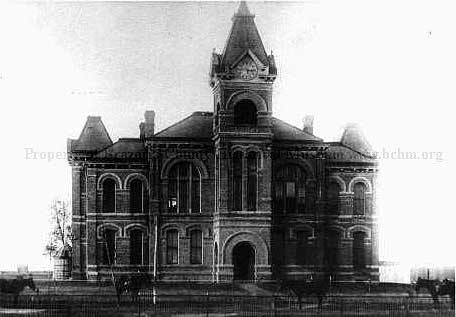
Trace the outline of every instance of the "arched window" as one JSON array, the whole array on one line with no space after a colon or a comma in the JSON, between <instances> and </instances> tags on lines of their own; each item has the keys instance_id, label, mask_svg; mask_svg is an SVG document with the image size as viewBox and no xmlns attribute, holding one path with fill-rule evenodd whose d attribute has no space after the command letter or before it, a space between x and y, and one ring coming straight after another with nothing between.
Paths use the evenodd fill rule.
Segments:
<instances>
[{"instance_id":1,"label":"arched window","mask_svg":"<svg viewBox=\"0 0 456 317\"><path fill-rule=\"evenodd\" d=\"M243 153L238 151L236 151L233 156L233 210L238 211L242 210L242 161Z\"/></svg>"},{"instance_id":2,"label":"arched window","mask_svg":"<svg viewBox=\"0 0 456 317\"><path fill-rule=\"evenodd\" d=\"M353 265L355 269L361 269L365 268L366 264L365 244L365 240L366 236L365 232L354 232L353 235Z\"/></svg>"},{"instance_id":3,"label":"arched window","mask_svg":"<svg viewBox=\"0 0 456 317\"><path fill-rule=\"evenodd\" d=\"M339 247L341 240L341 236L339 232L335 230L329 230L326 232L325 247L325 256L328 267L330 270L334 270L337 266L339 262L339 252L340 248Z\"/></svg>"},{"instance_id":4,"label":"arched window","mask_svg":"<svg viewBox=\"0 0 456 317\"><path fill-rule=\"evenodd\" d=\"M108 178L103 181L102 192L102 209L104 213L111 213L115 212L116 189L116 183L113 179L109 178Z\"/></svg>"},{"instance_id":5,"label":"arched window","mask_svg":"<svg viewBox=\"0 0 456 317\"><path fill-rule=\"evenodd\" d=\"M365 184L361 182L358 182L354 184L353 192L354 190L354 206L353 204L354 209L353 211L355 215L364 215L365 211L365 193L366 189Z\"/></svg>"},{"instance_id":6,"label":"arched window","mask_svg":"<svg viewBox=\"0 0 456 317\"><path fill-rule=\"evenodd\" d=\"M193 264L202 264L202 232L199 230L192 230L190 234L190 263Z\"/></svg>"},{"instance_id":7,"label":"arched window","mask_svg":"<svg viewBox=\"0 0 456 317\"><path fill-rule=\"evenodd\" d=\"M144 262L144 240L143 233L142 231L138 229L133 229L135 230L130 231L130 263L133 265L142 265Z\"/></svg>"},{"instance_id":8,"label":"arched window","mask_svg":"<svg viewBox=\"0 0 456 317\"><path fill-rule=\"evenodd\" d=\"M327 197L327 212L331 214L336 214L339 212L340 206L340 200L339 196L340 192L340 187L338 183L334 182L330 182L328 186Z\"/></svg>"},{"instance_id":9,"label":"arched window","mask_svg":"<svg viewBox=\"0 0 456 317\"><path fill-rule=\"evenodd\" d=\"M274 207L275 211L292 213L303 212L305 211L305 184L306 178L305 174L298 165L287 165L278 170L274 178Z\"/></svg>"},{"instance_id":10,"label":"arched window","mask_svg":"<svg viewBox=\"0 0 456 317\"><path fill-rule=\"evenodd\" d=\"M173 166L169 174L168 195L168 208L169 212L177 212L181 213L190 212L200 212L201 186L201 178L199 172L195 166L188 162L182 162Z\"/></svg>"},{"instance_id":11,"label":"arched window","mask_svg":"<svg viewBox=\"0 0 456 317\"><path fill-rule=\"evenodd\" d=\"M301 230L296 232L296 260L297 264L302 265L309 264L310 256L308 244L308 238L310 237L310 233L309 232L304 230Z\"/></svg>"},{"instance_id":12,"label":"arched window","mask_svg":"<svg viewBox=\"0 0 456 317\"><path fill-rule=\"evenodd\" d=\"M103 231L103 250L102 255L103 253L103 258L102 260L104 265L112 265L115 263L116 253L116 230L112 229L106 229L104 230Z\"/></svg>"},{"instance_id":13,"label":"arched window","mask_svg":"<svg viewBox=\"0 0 456 317\"><path fill-rule=\"evenodd\" d=\"M130 182L130 212L133 213L142 213L144 210L144 194L143 185L142 181L138 179L135 179Z\"/></svg>"},{"instance_id":14,"label":"arched window","mask_svg":"<svg viewBox=\"0 0 456 317\"><path fill-rule=\"evenodd\" d=\"M174 229L170 230L168 230L166 234L166 263L169 264L178 264L178 231Z\"/></svg>"},{"instance_id":15,"label":"arched window","mask_svg":"<svg viewBox=\"0 0 456 317\"><path fill-rule=\"evenodd\" d=\"M257 123L257 109L255 105L252 101L247 99L244 99L240 101L234 106L234 124L237 125L256 125Z\"/></svg>"},{"instance_id":16,"label":"arched window","mask_svg":"<svg viewBox=\"0 0 456 317\"><path fill-rule=\"evenodd\" d=\"M247 156L247 174L248 172L247 179L247 207L249 211L255 211L257 204L257 194L258 164L257 153L253 152L249 152Z\"/></svg>"}]
</instances>

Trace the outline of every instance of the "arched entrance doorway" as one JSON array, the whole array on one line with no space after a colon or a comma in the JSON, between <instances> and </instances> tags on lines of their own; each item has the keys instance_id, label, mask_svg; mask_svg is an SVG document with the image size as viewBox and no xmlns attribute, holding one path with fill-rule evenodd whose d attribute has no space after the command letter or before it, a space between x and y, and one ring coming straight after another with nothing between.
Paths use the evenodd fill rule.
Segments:
<instances>
[{"instance_id":1,"label":"arched entrance doorway","mask_svg":"<svg viewBox=\"0 0 456 317\"><path fill-rule=\"evenodd\" d=\"M232 255L233 271L233 280L254 280L255 274L254 275L255 267L255 251L251 244L247 242L240 242L234 247Z\"/></svg>"}]
</instances>

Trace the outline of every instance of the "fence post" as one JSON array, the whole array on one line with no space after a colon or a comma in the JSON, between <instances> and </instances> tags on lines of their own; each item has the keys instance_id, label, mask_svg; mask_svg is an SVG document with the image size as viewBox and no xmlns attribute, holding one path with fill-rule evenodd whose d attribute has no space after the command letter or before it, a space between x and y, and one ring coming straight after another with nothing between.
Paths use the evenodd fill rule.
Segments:
<instances>
[{"instance_id":1,"label":"fence post","mask_svg":"<svg viewBox=\"0 0 456 317\"><path fill-rule=\"evenodd\" d=\"M209 315L209 291L206 291L206 316L208 317Z\"/></svg>"},{"instance_id":2,"label":"fence post","mask_svg":"<svg viewBox=\"0 0 456 317\"><path fill-rule=\"evenodd\" d=\"M141 311L140 307L141 303L141 298L140 294L137 295L138 305L138 317L142 316L141 315Z\"/></svg>"},{"instance_id":3,"label":"fence post","mask_svg":"<svg viewBox=\"0 0 456 317\"><path fill-rule=\"evenodd\" d=\"M343 316L344 312L343 300L341 300L340 303L340 316Z\"/></svg>"}]
</instances>

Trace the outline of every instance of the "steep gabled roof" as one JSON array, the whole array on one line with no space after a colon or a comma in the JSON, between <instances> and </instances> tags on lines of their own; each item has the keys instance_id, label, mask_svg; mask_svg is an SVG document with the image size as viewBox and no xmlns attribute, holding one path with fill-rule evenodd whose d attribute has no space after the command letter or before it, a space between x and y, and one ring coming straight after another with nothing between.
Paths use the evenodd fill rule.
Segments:
<instances>
[{"instance_id":1,"label":"steep gabled roof","mask_svg":"<svg viewBox=\"0 0 456 317\"><path fill-rule=\"evenodd\" d=\"M89 116L80 135L78 139L73 141L71 147L71 151L85 151L89 152L94 151L98 151L113 144L112 141L104 125L99 116Z\"/></svg>"},{"instance_id":2,"label":"steep gabled roof","mask_svg":"<svg viewBox=\"0 0 456 317\"><path fill-rule=\"evenodd\" d=\"M238 11L233 17L233 24L222 54L222 64L228 66L232 66L234 62L238 59L240 55L249 50L265 65L269 65L269 60L257 28L254 21L254 15L250 13L245 1L241 1Z\"/></svg>"},{"instance_id":3,"label":"steep gabled roof","mask_svg":"<svg viewBox=\"0 0 456 317\"><path fill-rule=\"evenodd\" d=\"M363 154L368 155L366 156L371 156L374 150L365 137L358 125L354 124L348 124L345 128L340 141L341 144Z\"/></svg>"},{"instance_id":4,"label":"steep gabled roof","mask_svg":"<svg viewBox=\"0 0 456 317\"><path fill-rule=\"evenodd\" d=\"M314 135L304 131L277 118L273 117L272 119L273 127L273 140L294 141L302 141L319 142L324 141L320 138L319 138Z\"/></svg>"},{"instance_id":5,"label":"steep gabled roof","mask_svg":"<svg viewBox=\"0 0 456 317\"><path fill-rule=\"evenodd\" d=\"M125 159L146 159L147 152L142 139L136 138L122 138L110 146L104 149L95 155L96 158L102 158Z\"/></svg>"},{"instance_id":6,"label":"steep gabled roof","mask_svg":"<svg viewBox=\"0 0 456 317\"><path fill-rule=\"evenodd\" d=\"M165 129L155 134L154 137L161 138L178 138L201 139L212 139L212 128L213 112L194 112L193 114L187 117Z\"/></svg>"},{"instance_id":7,"label":"steep gabled roof","mask_svg":"<svg viewBox=\"0 0 456 317\"><path fill-rule=\"evenodd\" d=\"M154 137L161 138L177 138L200 139L211 139L213 135L213 112L194 112L193 114L154 135ZM276 118L272 118L273 140L292 141L320 142L323 140L315 136Z\"/></svg>"},{"instance_id":8,"label":"steep gabled roof","mask_svg":"<svg viewBox=\"0 0 456 317\"><path fill-rule=\"evenodd\" d=\"M326 157L329 162L343 162L358 163L375 162L375 158L360 152L356 151L351 148L344 145L339 142L334 142L330 143L327 143L328 147L328 151L326 153Z\"/></svg>"}]
</instances>

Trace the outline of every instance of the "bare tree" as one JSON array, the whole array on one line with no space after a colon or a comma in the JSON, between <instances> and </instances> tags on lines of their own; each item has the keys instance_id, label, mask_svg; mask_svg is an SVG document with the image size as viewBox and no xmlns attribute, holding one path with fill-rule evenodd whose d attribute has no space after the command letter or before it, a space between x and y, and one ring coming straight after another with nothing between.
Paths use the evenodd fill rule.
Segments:
<instances>
[{"instance_id":1,"label":"bare tree","mask_svg":"<svg viewBox=\"0 0 456 317\"><path fill-rule=\"evenodd\" d=\"M60 250L67 249L71 249L72 245L72 235L71 224L72 216L71 211L69 207L70 205L68 201L63 199L56 199L51 203L50 210L50 230L49 234L48 241L45 247L45 251L50 257L54 256L58 254Z\"/></svg>"}]
</instances>

